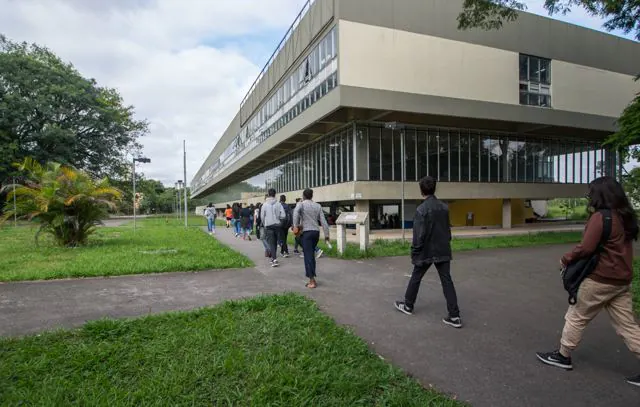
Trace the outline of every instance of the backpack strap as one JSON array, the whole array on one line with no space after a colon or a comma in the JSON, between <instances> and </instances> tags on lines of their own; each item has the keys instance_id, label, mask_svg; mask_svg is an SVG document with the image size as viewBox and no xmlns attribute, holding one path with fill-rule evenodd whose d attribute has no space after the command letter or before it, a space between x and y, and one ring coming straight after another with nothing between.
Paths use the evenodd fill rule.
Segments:
<instances>
[{"instance_id":1,"label":"backpack strap","mask_svg":"<svg viewBox=\"0 0 640 407\"><path fill-rule=\"evenodd\" d=\"M610 237L612 229L612 215L611 210L607 209L602 209L604 210L598 211L602 214L603 220L603 230L600 242L599 243L597 251L599 252L603 251L606 244Z\"/></svg>"}]
</instances>

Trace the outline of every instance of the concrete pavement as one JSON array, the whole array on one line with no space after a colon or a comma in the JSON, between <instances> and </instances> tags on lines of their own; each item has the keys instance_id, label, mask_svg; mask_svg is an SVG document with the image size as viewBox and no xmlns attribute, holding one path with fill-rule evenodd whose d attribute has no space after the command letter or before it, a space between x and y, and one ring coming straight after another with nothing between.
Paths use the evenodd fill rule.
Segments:
<instances>
[{"instance_id":1,"label":"concrete pavement","mask_svg":"<svg viewBox=\"0 0 640 407\"><path fill-rule=\"evenodd\" d=\"M282 259L280 268L270 269L263 255L261 242L236 240L229 230L218 228L218 239L250 256L258 264L254 269L150 275L112 278L0 284L0 335L17 335L60 326L77 326L90 319L139 315L175 309L188 309L217 303L227 298L238 298L263 293L290 291L302 292L317 301L322 310L366 340L374 351L423 382L477 406L634 406L640 402L640 390L623 382L623 376L640 373L640 366L611 328L605 315L598 317L587 331L583 343L574 356L575 371L566 372L544 366L536 361L534 351L557 348L567 302L559 280L557 260L567 246L552 246L457 253L453 267L465 328L458 330L443 326L440 320L446 309L436 272L426 276L412 317L397 313L391 303L403 295L410 266L408 258L380 258L361 261L347 261L325 258L318 262L318 290L305 290L302 258Z\"/></svg>"}]
</instances>

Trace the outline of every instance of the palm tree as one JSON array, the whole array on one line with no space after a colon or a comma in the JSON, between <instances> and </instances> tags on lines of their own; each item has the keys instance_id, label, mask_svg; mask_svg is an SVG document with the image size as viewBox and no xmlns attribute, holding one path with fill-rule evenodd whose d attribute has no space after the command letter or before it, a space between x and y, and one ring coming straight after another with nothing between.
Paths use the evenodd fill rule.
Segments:
<instances>
[{"instance_id":1,"label":"palm tree","mask_svg":"<svg viewBox=\"0 0 640 407\"><path fill-rule=\"evenodd\" d=\"M16 185L16 212L19 218L38 222L40 227L35 237L37 242L38 236L43 232L51 234L58 245L72 247L86 244L89 237L108 215L109 209L114 209L122 194L119 190L110 187L107 180L94 181L87 173L68 166L50 162L43 166L29 157L22 163L15 166L26 175L24 185ZM0 220L4 222L15 214L12 205L7 205L7 210ZM3 188L8 192L7 202L13 202L13 185L8 185Z\"/></svg>"}]
</instances>

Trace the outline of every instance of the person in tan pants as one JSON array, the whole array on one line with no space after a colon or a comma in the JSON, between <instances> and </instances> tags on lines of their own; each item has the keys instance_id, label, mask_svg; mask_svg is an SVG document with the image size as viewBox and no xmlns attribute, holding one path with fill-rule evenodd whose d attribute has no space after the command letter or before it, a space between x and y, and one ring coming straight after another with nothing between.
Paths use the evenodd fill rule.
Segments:
<instances>
[{"instance_id":1,"label":"person in tan pants","mask_svg":"<svg viewBox=\"0 0 640 407\"><path fill-rule=\"evenodd\" d=\"M637 240L639 230L636 215L627 198L621 185L613 177L602 177L590 182L588 195L591 214L586 225L582 241L571 251L565 254L561 260L562 268L578 259L591 256L598 248L603 232L603 215L599 210L611 210L611 234L603 246L598 263L593 272L582 283L578 291L576 304L570 306L565 316L565 321L559 350L552 352L540 352L536 354L539 360L546 364L568 370L572 370L571 352L576 349L580 342L585 328L603 309L607 312L618 335L622 337L626 345L635 356L640 359L640 327L634 317L631 289L633 274L632 260L633 254L632 241ZM630 384L640 387L640 375L625 379Z\"/></svg>"}]
</instances>

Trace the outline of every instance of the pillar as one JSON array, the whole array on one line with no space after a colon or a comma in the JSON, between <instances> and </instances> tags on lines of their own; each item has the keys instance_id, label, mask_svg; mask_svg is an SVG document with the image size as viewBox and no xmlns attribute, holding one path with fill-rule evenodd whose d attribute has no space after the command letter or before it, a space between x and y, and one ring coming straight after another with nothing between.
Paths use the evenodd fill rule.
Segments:
<instances>
[{"instance_id":1,"label":"pillar","mask_svg":"<svg viewBox=\"0 0 640 407\"><path fill-rule=\"evenodd\" d=\"M370 214L370 201L368 200L356 200L355 202L354 211L357 212L365 212ZM370 215L367 219L367 228L369 228L369 224L371 216ZM355 233L359 235L360 229L361 228L357 227L356 228Z\"/></svg>"},{"instance_id":2,"label":"pillar","mask_svg":"<svg viewBox=\"0 0 640 407\"><path fill-rule=\"evenodd\" d=\"M511 229L512 225L512 204L511 199L503 199L502 208L502 228L505 229Z\"/></svg>"}]
</instances>

